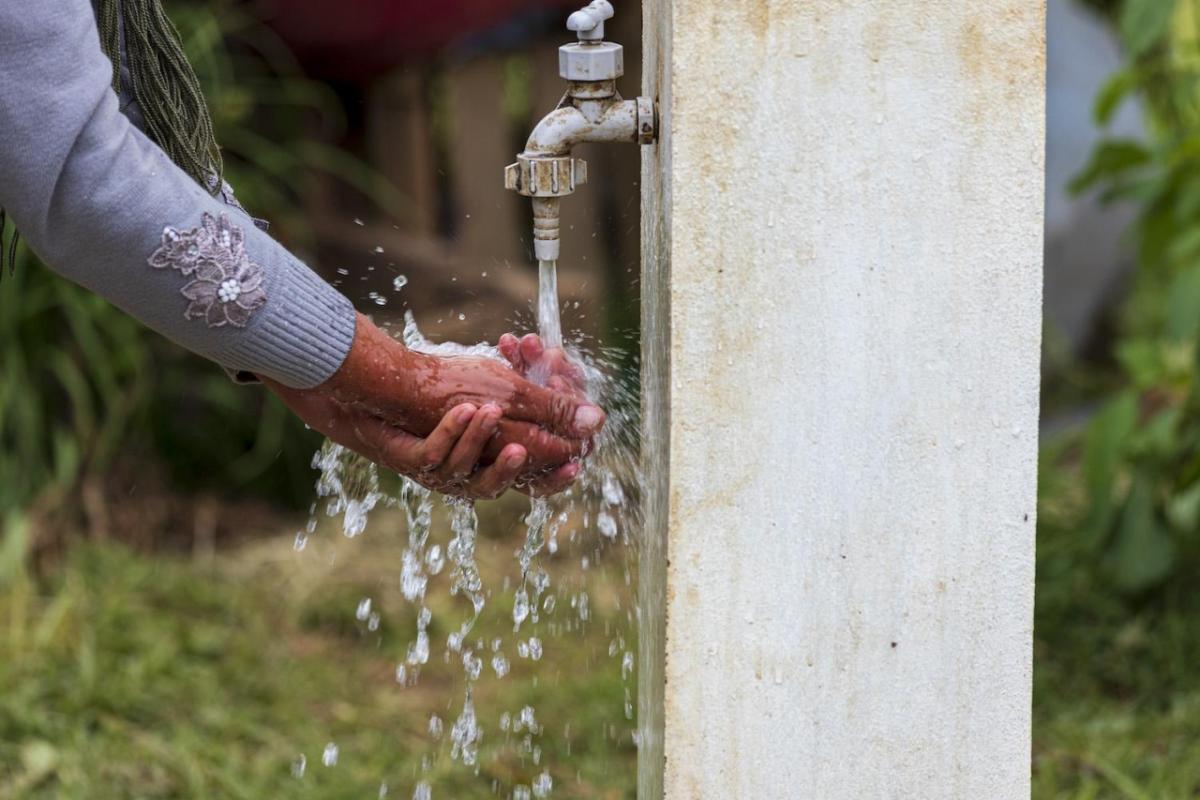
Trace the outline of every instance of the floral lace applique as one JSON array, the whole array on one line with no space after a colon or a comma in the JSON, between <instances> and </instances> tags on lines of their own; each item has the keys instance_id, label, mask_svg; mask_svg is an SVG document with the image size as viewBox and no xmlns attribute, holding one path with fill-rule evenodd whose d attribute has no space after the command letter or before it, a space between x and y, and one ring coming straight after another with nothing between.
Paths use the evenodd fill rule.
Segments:
<instances>
[{"instance_id":1,"label":"floral lace applique","mask_svg":"<svg viewBox=\"0 0 1200 800\"><path fill-rule=\"evenodd\" d=\"M188 319L204 319L210 327L245 327L253 313L267 302L267 296L263 286L263 271L261 266L251 261L245 250L243 230L231 224L225 213L216 218L205 212L200 228L184 231L169 227L164 230L161 245L148 259L149 266L158 269L174 269L194 279L180 291L190 302L183 315Z\"/></svg>"}]
</instances>

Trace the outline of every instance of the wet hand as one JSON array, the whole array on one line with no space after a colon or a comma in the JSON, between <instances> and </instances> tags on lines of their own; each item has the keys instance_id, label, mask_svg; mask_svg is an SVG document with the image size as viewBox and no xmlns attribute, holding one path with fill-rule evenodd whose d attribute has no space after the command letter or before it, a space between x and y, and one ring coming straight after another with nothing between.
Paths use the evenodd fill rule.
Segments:
<instances>
[{"instance_id":1,"label":"wet hand","mask_svg":"<svg viewBox=\"0 0 1200 800\"><path fill-rule=\"evenodd\" d=\"M501 417L500 408L490 405L481 408L465 403L449 411L427 437L415 436L364 410L343 404L326 392L294 390L267 381L267 385L307 424L336 443L442 494L478 500L498 497L517 483L528 461L528 454L522 446L514 444L504 446L489 466L478 467L485 450L491 443Z\"/></svg>"},{"instance_id":2,"label":"wet hand","mask_svg":"<svg viewBox=\"0 0 1200 800\"><path fill-rule=\"evenodd\" d=\"M487 358L440 358L411 351L360 315L355 341L345 363L330 381L314 390L299 391L267 382L308 423L331 438L432 488L467 486L466 495L490 496L515 483L510 473L520 454L515 487L533 495L552 494L567 488L579 473L578 459L590 449L590 436L603 425L604 414L579 393L565 393L534 385L506 365ZM454 412L466 406L487 410L478 423L489 434L480 449L473 441L460 452L452 445L447 452L457 453L448 474L431 475L428 463L414 472L416 461L433 461L425 449L432 447L435 456L448 448L442 440L456 429L438 434ZM462 483L468 453L475 453L470 480Z\"/></svg>"},{"instance_id":3,"label":"wet hand","mask_svg":"<svg viewBox=\"0 0 1200 800\"><path fill-rule=\"evenodd\" d=\"M528 334L518 339L516 335L509 333L502 336L498 345L500 352L515 370L532 381L555 391L574 397L581 402L589 402L586 393L586 376L582 368L570 359L563 348L546 348L538 334Z\"/></svg>"}]
</instances>

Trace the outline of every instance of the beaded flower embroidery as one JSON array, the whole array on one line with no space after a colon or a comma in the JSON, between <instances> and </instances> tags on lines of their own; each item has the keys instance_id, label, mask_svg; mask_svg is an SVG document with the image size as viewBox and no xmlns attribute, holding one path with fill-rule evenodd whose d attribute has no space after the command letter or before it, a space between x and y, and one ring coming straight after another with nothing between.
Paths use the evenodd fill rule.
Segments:
<instances>
[{"instance_id":1,"label":"beaded flower embroidery","mask_svg":"<svg viewBox=\"0 0 1200 800\"><path fill-rule=\"evenodd\" d=\"M243 230L232 224L224 213L217 217L204 213L200 228L184 231L169 227L164 230L161 245L148 259L149 266L158 269L174 269L194 279L180 291L190 302L184 314L187 319L204 319L210 327L245 327L253 313L267 302L262 267L250 260L245 248Z\"/></svg>"}]
</instances>

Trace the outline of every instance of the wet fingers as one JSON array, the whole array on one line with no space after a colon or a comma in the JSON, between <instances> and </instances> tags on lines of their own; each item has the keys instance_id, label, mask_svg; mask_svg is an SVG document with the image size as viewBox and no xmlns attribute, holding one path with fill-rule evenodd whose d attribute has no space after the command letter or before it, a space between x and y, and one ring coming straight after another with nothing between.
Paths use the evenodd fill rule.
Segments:
<instances>
[{"instance_id":1,"label":"wet fingers","mask_svg":"<svg viewBox=\"0 0 1200 800\"><path fill-rule=\"evenodd\" d=\"M548 474L537 478L517 487L519 491L532 497L537 498L549 496L560 493L570 487L578 477L582 466L576 461L565 465Z\"/></svg>"},{"instance_id":2,"label":"wet fingers","mask_svg":"<svg viewBox=\"0 0 1200 800\"><path fill-rule=\"evenodd\" d=\"M510 364L515 369L522 372L525 366L522 358L520 346L520 340L514 335L509 332L501 336L498 345L501 354Z\"/></svg>"},{"instance_id":3,"label":"wet fingers","mask_svg":"<svg viewBox=\"0 0 1200 800\"><path fill-rule=\"evenodd\" d=\"M462 482L476 469L485 449L495 432L502 414L501 408L493 405L486 405L477 412L471 422L457 442L449 456L438 471L438 476L443 480L450 482Z\"/></svg>"},{"instance_id":4,"label":"wet fingers","mask_svg":"<svg viewBox=\"0 0 1200 800\"><path fill-rule=\"evenodd\" d=\"M477 499L492 499L498 497L514 485L528 460L528 455L524 448L518 445L508 445L501 453L495 463L481 470L466 483L465 490L468 495Z\"/></svg>"},{"instance_id":5,"label":"wet fingers","mask_svg":"<svg viewBox=\"0 0 1200 800\"><path fill-rule=\"evenodd\" d=\"M418 463L413 465L418 469L429 470L440 468L457 449L465 435L476 421L478 409L473 404L463 404L453 409L443 417L434 431L425 439Z\"/></svg>"}]
</instances>

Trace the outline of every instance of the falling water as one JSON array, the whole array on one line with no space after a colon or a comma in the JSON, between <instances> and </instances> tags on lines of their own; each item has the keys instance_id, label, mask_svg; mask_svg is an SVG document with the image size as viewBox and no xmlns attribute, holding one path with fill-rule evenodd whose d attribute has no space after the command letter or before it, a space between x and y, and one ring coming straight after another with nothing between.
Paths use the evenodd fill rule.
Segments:
<instances>
[{"instance_id":1,"label":"falling water","mask_svg":"<svg viewBox=\"0 0 1200 800\"><path fill-rule=\"evenodd\" d=\"M374 464L341 447L327 442L313 459L321 475L317 485L330 516L341 516L344 535L354 537L367 530L369 515L378 507L400 508L407 522L407 538L399 559L399 583L402 594L413 610L415 624L404 660L396 666L396 682L403 687L415 686L435 650L442 650L445 663L461 663L464 684L455 714L445 723L451 758L471 770L478 770L487 710L477 707L476 685L482 678L486 659L496 680L504 679L511 669L503 638L472 638L473 630L496 587L485 586L474 555L480 527L473 503L440 498L410 480L401 480L399 492L388 493ZM525 538L515 555L517 577L511 612L516 656L533 662L542 659L546 646L538 629L543 617L554 614L557 596L569 600L576 626L586 623L591 612L587 591L550 593L551 573L539 563L544 555L558 552L560 531L568 520L581 521L586 530L598 533L597 543L615 540L629 544L640 527L639 400L635 387L623 380L619 366L626 356L615 350L590 351L580 340L567 345L572 358L584 368L588 394L609 411L609 419L573 488L554 498L533 500L524 519ZM537 328L548 347L563 345L557 290L556 262L541 262ZM430 342L422 335L411 314L406 314L403 337L407 347L444 356L472 356L504 360L493 346ZM433 625L433 613L425 600L431 581L449 565L450 594L466 601L462 615L454 625ZM519 744L521 757L539 765L542 751L534 738L543 732L529 706L516 715L502 714L501 731L523 734ZM622 634L616 632L608 653L625 686L625 717L632 718L631 682L635 659ZM553 781L544 765L531 783L511 787L511 797L550 797ZM443 548L432 536L438 503L447 511L451 536ZM413 797L433 797L428 774L418 776ZM357 612L371 618L378 614L364 597ZM442 721L430 722L430 738L441 740ZM573 625L548 622L551 632L571 630ZM444 641L432 641L436 630L444 631ZM434 761L426 757L423 772L428 773ZM577 523L570 527L572 542L579 532ZM313 533L314 521L304 535Z\"/></svg>"},{"instance_id":2,"label":"falling water","mask_svg":"<svg viewBox=\"0 0 1200 800\"><path fill-rule=\"evenodd\" d=\"M559 348L563 346L563 340L557 282L557 261L539 261L539 289L537 315L539 334L547 348Z\"/></svg>"}]
</instances>

